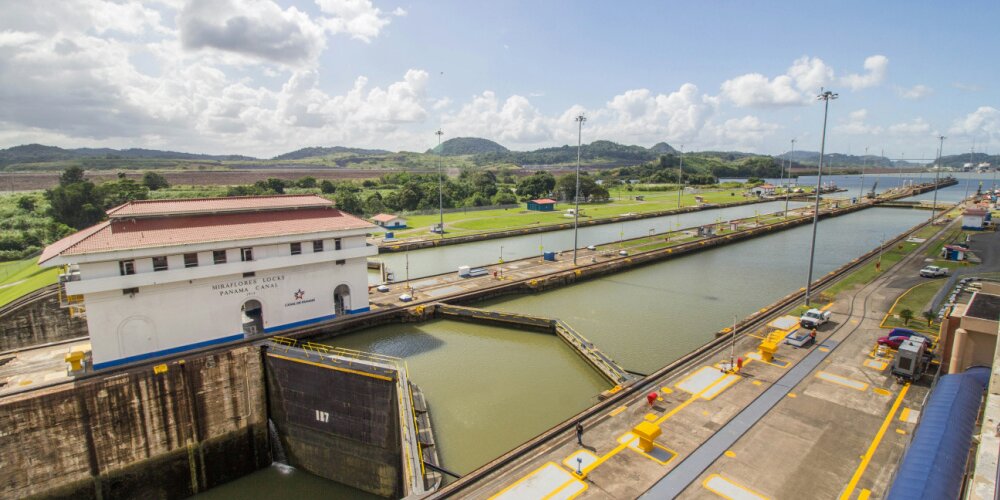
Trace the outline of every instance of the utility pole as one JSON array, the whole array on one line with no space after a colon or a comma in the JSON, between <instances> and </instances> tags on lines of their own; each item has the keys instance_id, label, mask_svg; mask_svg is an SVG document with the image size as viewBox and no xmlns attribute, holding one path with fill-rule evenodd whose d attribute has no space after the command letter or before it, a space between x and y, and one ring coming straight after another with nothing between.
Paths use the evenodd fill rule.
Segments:
<instances>
[{"instance_id":1,"label":"utility pole","mask_svg":"<svg viewBox=\"0 0 1000 500\"><path fill-rule=\"evenodd\" d=\"M820 89L822 93L816 99L824 101L824 117L821 140L821 149L819 163L817 184L815 196L815 200L814 215L807 283L805 297L805 305L810 305L812 286L816 238L820 203L820 192L822 180L822 170L825 151L825 138L827 122L829 101L837 98L838 94Z\"/></svg>"},{"instance_id":2,"label":"utility pole","mask_svg":"<svg viewBox=\"0 0 1000 500\"><path fill-rule=\"evenodd\" d=\"M932 207L932 213L930 218L930 222L933 223L935 219L936 211L936 205L938 190L938 184L941 167L941 160L943 152L943 141L947 138L943 135L939 137L939 150L936 165L935 186Z\"/></svg>"},{"instance_id":3,"label":"utility pole","mask_svg":"<svg viewBox=\"0 0 1000 500\"><path fill-rule=\"evenodd\" d=\"M581 114L574 119L578 124L578 153L576 173L576 187L575 198L574 221L574 234L573 257L573 265L577 266L578 232L579 209L580 187L580 168L581 160L582 138L582 126L586 119L585 115Z\"/></svg>"},{"instance_id":4,"label":"utility pole","mask_svg":"<svg viewBox=\"0 0 1000 500\"><path fill-rule=\"evenodd\" d=\"M681 206L681 197L683 193L684 186L683 181L683 150L684 146L683 143L680 147L680 160L678 174L678 182L679 186L678 195L678 208L682 207Z\"/></svg>"},{"instance_id":5,"label":"utility pole","mask_svg":"<svg viewBox=\"0 0 1000 500\"><path fill-rule=\"evenodd\" d=\"M439 157L439 213L440 217L439 222L439 234L442 239L444 235L443 216L443 162ZM438 139L438 154L441 155L441 140L443 133L440 129L436 132Z\"/></svg>"}]
</instances>

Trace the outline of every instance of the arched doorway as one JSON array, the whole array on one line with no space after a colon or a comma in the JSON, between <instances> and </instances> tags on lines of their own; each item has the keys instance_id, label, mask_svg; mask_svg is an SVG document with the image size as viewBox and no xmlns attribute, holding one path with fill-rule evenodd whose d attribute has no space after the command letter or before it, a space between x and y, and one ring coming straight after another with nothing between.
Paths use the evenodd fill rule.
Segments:
<instances>
[{"instance_id":1,"label":"arched doorway","mask_svg":"<svg viewBox=\"0 0 1000 500\"><path fill-rule=\"evenodd\" d=\"M242 324L243 331L245 335L254 335L264 333L262 309L262 305L260 301L252 299L244 303L241 308Z\"/></svg>"},{"instance_id":2,"label":"arched doorway","mask_svg":"<svg viewBox=\"0 0 1000 500\"><path fill-rule=\"evenodd\" d=\"M351 310L350 289L347 284L341 284L335 288L334 295L335 315L342 315L347 313Z\"/></svg>"}]
</instances>

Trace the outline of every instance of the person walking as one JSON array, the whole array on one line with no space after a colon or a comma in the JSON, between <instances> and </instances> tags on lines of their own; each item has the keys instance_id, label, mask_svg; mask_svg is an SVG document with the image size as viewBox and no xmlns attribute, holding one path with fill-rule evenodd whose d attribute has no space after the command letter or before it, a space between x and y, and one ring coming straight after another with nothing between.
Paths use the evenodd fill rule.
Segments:
<instances>
[{"instance_id":1,"label":"person walking","mask_svg":"<svg viewBox=\"0 0 1000 500\"><path fill-rule=\"evenodd\" d=\"M578 444L582 446L583 445L582 441L582 437L584 432L584 429L581 422L578 421L575 427Z\"/></svg>"}]
</instances>

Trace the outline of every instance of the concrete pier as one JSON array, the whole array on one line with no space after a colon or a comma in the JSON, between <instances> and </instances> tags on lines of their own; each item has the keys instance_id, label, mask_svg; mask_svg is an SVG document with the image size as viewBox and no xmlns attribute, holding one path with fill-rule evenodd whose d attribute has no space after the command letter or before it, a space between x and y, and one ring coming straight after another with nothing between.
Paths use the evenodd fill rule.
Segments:
<instances>
[{"instance_id":1,"label":"concrete pier","mask_svg":"<svg viewBox=\"0 0 1000 500\"><path fill-rule=\"evenodd\" d=\"M588 363L592 367L617 387L628 385L636 378L605 354L594 344L561 320L520 314L499 312L439 303L432 305L435 317L486 324L545 332L556 335L561 339Z\"/></svg>"}]
</instances>

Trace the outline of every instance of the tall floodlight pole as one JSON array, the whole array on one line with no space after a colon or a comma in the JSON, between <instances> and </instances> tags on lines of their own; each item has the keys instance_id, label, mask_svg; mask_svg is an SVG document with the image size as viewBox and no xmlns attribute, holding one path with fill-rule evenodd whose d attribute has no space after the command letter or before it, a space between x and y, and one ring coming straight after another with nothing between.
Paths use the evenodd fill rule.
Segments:
<instances>
[{"instance_id":1,"label":"tall floodlight pole","mask_svg":"<svg viewBox=\"0 0 1000 500\"><path fill-rule=\"evenodd\" d=\"M935 220L936 210L936 203L938 191L938 185L941 167L941 160L943 152L943 141L947 138L943 135L938 137L940 142L939 147L938 156L936 164L935 186L932 207L932 213L930 219L931 224Z\"/></svg>"},{"instance_id":2,"label":"tall floodlight pole","mask_svg":"<svg viewBox=\"0 0 1000 500\"><path fill-rule=\"evenodd\" d=\"M964 196L963 203L968 200L968 194L971 181L971 177L967 177L966 187ZM970 166L973 162L973 158L974 142L973 146L970 150L970 155L969 160Z\"/></svg>"},{"instance_id":3,"label":"tall floodlight pole","mask_svg":"<svg viewBox=\"0 0 1000 500\"><path fill-rule=\"evenodd\" d=\"M682 207L681 206L681 196L683 192L684 187L683 180L683 150L684 146L683 143L680 147L680 160L678 174L678 182L679 186L678 191L678 208Z\"/></svg>"},{"instance_id":4,"label":"tall floodlight pole","mask_svg":"<svg viewBox=\"0 0 1000 500\"><path fill-rule=\"evenodd\" d=\"M442 239L444 235L443 216L443 163L439 158L439 213L440 217L439 222L439 233ZM440 129L436 132L438 139L438 154L441 155L441 140L443 133Z\"/></svg>"},{"instance_id":5,"label":"tall floodlight pole","mask_svg":"<svg viewBox=\"0 0 1000 500\"><path fill-rule=\"evenodd\" d=\"M816 99L824 101L824 117L821 140L821 147L819 163L817 184L815 196L814 218L813 222L807 285L805 295L805 305L810 305L812 286L815 249L820 201L820 192L822 180L822 170L825 151L825 138L827 122L829 101L837 98L838 94L820 89L822 93Z\"/></svg>"},{"instance_id":6,"label":"tall floodlight pole","mask_svg":"<svg viewBox=\"0 0 1000 500\"><path fill-rule=\"evenodd\" d=\"M863 192L864 184L864 178L867 160L869 147L867 145L865 148L865 155L863 159L863 164L861 176L861 185L859 189L859 194L858 201L861 202L864 198Z\"/></svg>"},{"instance_id":7,"label":"tall floodlight pole","mask_svg":"<svg viewBox=\"0 0 1000 500\"><path fill-rule=\"evenodd\" d=\"M573 264L577 266L578 232L579 206L580 190L580 168L581 160L582 138L582 126L586 119L585 115L581 114L574 119L578 124L578 153L576 173L576 186L575 199L574 224Z\"/></svg>"},{"instance_id":8,"label":"tall floodlight pole","mask_svg":"<svg viewBox=\"0 0 1000 500\"><path fill-rule=\"evenodd\" d=\"M790 183L790 176L791 174L790 169L792 165L792 155L794 152L794 146L797 139L791 139L791 150L789 154L788 163L788 176L787 182L785 188L785 198L784 217L787 218L788 210L789 199Z\"/></svg>"}]
</instances>

